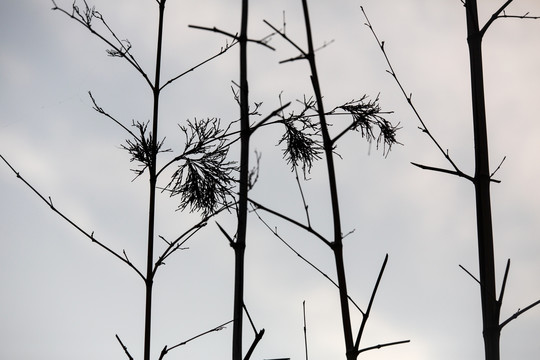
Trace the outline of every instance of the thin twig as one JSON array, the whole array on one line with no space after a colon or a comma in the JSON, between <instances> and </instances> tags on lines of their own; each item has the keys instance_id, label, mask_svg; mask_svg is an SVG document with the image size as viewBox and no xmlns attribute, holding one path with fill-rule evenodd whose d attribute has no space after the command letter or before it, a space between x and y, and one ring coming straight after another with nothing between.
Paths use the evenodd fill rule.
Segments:
<instances>
[{"instance_id":1,"label":"thin twig","mask_svg":"<svg viewBox=\"0 0 540 360\"><path fill-rule=\"evenodd\" d=\"M329 281L337 288L339 289L339 285L324 272L314 264L307 259L295 249L282 237L278 234L277 230L271 228L269 224L264 220L258 212L256 207L253 211L262 223L286 246L302 260L305 262ZM357 310L363 315L365 314L364 312L348 294L347 296L348 298Z\"/></svg>"},{"instance_id":2,"label":"thin twig","mask_svg":"<svg viewBox=\"0 0 540 360\"><path fill-rule=\"evenodd\" d=\"M463 270L481 286L481 282L470 272L464 267L461 265L458 266Z\"/></svg>"},{"instance_id":3,"label":"thin twig","mask_svg":"<svg viewBox=\"0 0 540 360\"><path fill-rule=\"evenodd\" d=\"M162 85L160 89L161 90L171 83L202 66L223 54L226 52L238 43L239 42L235 39L231 44L226 44L224 48L223 46L218 53L210 57L196 65L183 72L176 76L172 78Z\"/></svg>"},{"instance_id":4,"label":"thin twig","mask_svg":"<svg viewBox=\"0 0 540 360\"><path fill-rule=\"evenodd\" d=\"M362 320L354 346L356 350L358 350L365 326L369 317L374 300L376 294L381 280L388 260L388 254L386 254L385 258L382 265L377 279L373 290L371 296L368 306Z\"/></svg>"},{"instance_id":5,"label":"thin twig","mask_svg":"<svg viewBox=\"0 0 540 360\"><path fill-rule=\"evenodd\" d=\"M226 325L233 322L233 320L230 320L226 322L211 329L194 336L173 346L169 347L165 346L160 355L159 360L162 360L165 355L170 351L180 346L186 345L188 343L196 339L212 332L216 332L224 329Z\"/></svg>"},{"instance_id":6,"label":"thin twig","mask_svg":"<svg viewBox=\"0 0 540 360\"><path fill-rule=\"evenodd\" d=\"M358 355L359 354L366 351L383 348L384 347L402 344L408 343L411 341L409 340L401 340L403 341L399 341L381 344L365 348L358 351Z\"/></svg>"},{"instance_id":7,"label":"thin twig","mask_svg":"<svg viewBox=\"0 0 540 360\"><path fill-rule=\"evenodd\" d=\"M263 210L272 214L305 230L312 234L318 238L331 248L332 248L332 243L319 233L312 228L311 226L305 225L291 218L276 211L270 209L251 199L248 201L253 204L257 208Z\"/></svg>"},{"instance_id":8,"label":"thin twig","mask_svg":"<svg viewBox=\"0 0 540 360\"><path fill-rule=\"evenodd\" d=\"M507 264L506 266L500 293L498 301L497 300L499 308L502 306L503 299L506 287L508 275L509 273L510 263L510 259L507 260Z\"/></svg>"},{"instance_id":9,"label":"thin twig","mask_svg":"<svg viewBox=\"0 0 540 360\"><path fill-rule=\"evenodd\" d=\"M225 35L234 39L235 40L239 40L239 36L237 32L237 34L233 34L222 30L215 27L207 27L195 25L188 25L188 27L196 29L209 31L219 33ZM249 42L253 42L268 48L271 50L275 50L275 48L274 48L263 41L262 40L248 39L246 40Z\"/></svg>"},{"instance_id":10,"label":"thin twig","mask_svg":"<svg viewBox=\"0 0 540 360\"><path fill-rule=\"evenodd\" d=\"M114 44L103 35L94 30L89 22L83 21L82 19L75 16L75 12L71 13L62 8L58 7L54 1L52 1L54 6L53 6L52 10L57 10L71 18L86 28L94 35L100 39L118 53L127 54L130 56L123 56L124 59L138 71L152 89L154 88L154 86L147 75L144 71L135 60L133 56L129 52L129 50L125 50L124 53L121 48ZM117 36L112 31L105 22L102 16L98 12L98 17L107 28L112 34L115 39L119 41ZM121 40L120 42L120 46L123 47ZM83 15L78 14L79 16ZM75 2L73 5L75 6Z\"/></svg>"},{"instance_id":11,"label":"thin twig","mask_svg":"<svg viewBox=\"0 0 540 360\"><path fill-rule=\"evenodd\" d=\"M127 356L128 356L129 360L133 360L133 358L129 352L128 349L123 343L117 334L115 336L118 341L122 347Z\"/></svg>"},{"instance_id":12,"label":"thin twig","mask_svg":"<svg viewBox=\"0 0 540 360\"><path fill-rule=\"evenodd\" d=\"M305 356L305 360L308 360L308 348L307 333L306 314L305 299L303 302L303 326L304 338Z\"/></svg>"},{"instance_id":13,"label":"thin twig","mask_svg":"<svg viewBox=\"0 0 540 360\"><path fill-rule=\"evenodd\" d=\"M298 170L296 166L294 168L296 181L298 186L299 191L301 196L304 209L306 216L307 226L311 228L311 224L309 212L309 207L306 201L306 199L303 191L298 173Z\"/></svg>"},{"instance_id":14,"label":"thin twig","mask_svg":"<svg viewBox=\"0 0 540 360\"><path fill-rule=\"evenodd\" d=\"M107 117L117 124L126 131L134 138L138 138L132 131L115 118L109 114L100 107L97 103L91 92L92 91L88 91L89 96L91 99L93 103L93 109L99 113Z\"/></svg>"},{"instance_id":15,"label":"thin twig","mask_svg":"<svg viewBox=\"0 0 540 360\"><path fill-rule=\"evenodd\" d=\"M443 148L435 138L427 127L412 101L412 94L407 93L396 74L384 47L384 41L380 41L367 15L362 6L360 6L366 20L366 25L370 30L381 50L388 66L387 72L393 77L395 81L421 125L420 129L428 135L428 136L451 165L457 174L464 174L462 175L458 175L470 180L472 177L463 173L454 162L449 155L448 151L443 150Z\"/></svg>"},{"instance_id":16,"label":"thin twig","mask_svg":"<svg viewBox=\"0 0 540 360\"><path fill-rule=\"evenodd\" d=\"M480 31L480 36L483 37L483 36L489 27L499 16L505 9L513 0L508 0L495 12L494 12L490 18L482 28Z\"/></svg>"},{"instance_id":17,"label":"thin twig","mask_svg":"<svg viewBox=\"0 0 540 360\"><path fill-rule=\"evenodd\" d=\"M500 324L499 329L501 329L510 322L515 319L522 314L527 311L531 309L537 305L540 304L540 300L535 301L535 302L528 306L523 309L517 309L519 310L502 323Z\"/></svg>"},{"instance_id":18,"label":"thin twig","mask_svg":"<svg viewBox=\"0 0 540 360\"><path fill-rule=\"evenodd\" d=\"M50 209L66 221L73 227L88 238L93 242L126 264L131 268L145 281L145 276L128 260L120 255L110 248L99 241L94 237L94 232L90 233L84 230L72 220L62 212L56 208L52 201L51 197L46 198L35 188L27 181L21 176L19 172L15 170L13 166L0 154L0 157L23 183L31 190L44 202L50 207Z\"/></svg>"}]
</instances>

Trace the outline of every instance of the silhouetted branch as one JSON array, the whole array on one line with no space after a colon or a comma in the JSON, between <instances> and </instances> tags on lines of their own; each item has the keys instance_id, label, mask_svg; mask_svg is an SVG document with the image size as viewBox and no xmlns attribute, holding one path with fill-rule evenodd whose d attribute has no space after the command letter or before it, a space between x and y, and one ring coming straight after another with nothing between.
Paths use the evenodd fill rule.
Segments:
<instances>
[{"instance_id":1,"label":"silhouetted branch","mask_svg":"<svg viewBox=\"0 0 540 360\"><path fill-rule=\"evenodd\" d=\"M165 346L162 350L160 355L159 360L162 360L165 355L170 351L180 346L186 345L188 343L196 339L212 332L215 332L220 331L224 329L226 325L233 322L233 320L230 320L209 330L206 331L192 337L173 346L169 347Z\"/></svg>"},{"instance_id":2,"label":"silhouetted branch","mask_svg":"<svg viewBox=\"0 0 540 360\"><path fill-rule=\"evenodd\" d=\"M445 169L433 167L411 162L411 164L425 170L427 170L445 173L465 178L470 181L474 182L473 178L464 173L459 170L454 171L452 170ZM501 181L495 180L491 180L494 182L499 182Z\"/></svg>"},{"instance_id":3,"label":"silhouetted branch","mask_svg":"<svg viewBox=\"0 0 540 360\"><path fill-rule=\"evenodd\" d=\"M294 167L295 175L295 177L298 187L301 197L304 209L304 211L306 215L307 226L311 228L311 224L309 212L309 207L306 201L304 193L301 185L299 176L298 175L297 167Z\"/></svg>"},{"instance_id":4,"label":"silhouetted branch","mask_svg":"<svg viewBox=\"0 0 540 360\"><path fill-rule=\"evenodd\" d=\"M236 45L238 42L235 38L231 44L226 43L226 45L220 49L220 51L216 54L210 57L196 65L183 72L167 81L165 84L160 87L160 91L161 90L171 83L175 81L181 77L193 71L209 62L223 54Z\"/></svg>"},{"instance_id":5,"label":"silhouetted branch","mask_svg":"<svg viewBox=\"0 0 540 360\"><path fill-rule=\"evenodd\" d=\"M225 236L229 242L229 245L233 248L235 247L235 243L232 238L217 221L216 224L220 230Z\"/></svg>"},{"instance_id":6,"label":"silhouetted branch","mask_svg":"<svg viewBox=\"0 0 540 360\"><path fill-rule=\"evenodd\" d=\"M168 246L159 257L154 266L152 276L154 276L157 270L160 265L164 264L164 260L177 250L183 249L182 246L193 236L200 230L207 225L208 220L227 209L231 206L224 206L211 213L204 217L197 223L191 227L179 236L173 241L169 242L167 241Z\"/></svg>"},{"instance_id":7,"label":"silhouetted branch","mask_svg":"<svg viewBox=\"0 0 540 360\"><path fill-rule=\"evenodd\" d=\"M75 0L72 6L72 11L71 13L62 8L57 6L56 2L52 0L53 6L52 10L58 10L74 20L89 30L94 35L100 39L113 49L106 52L111 56L123 58L138 71L153 90L154 86L144 71L130 52L131 46L128 40L121 41L106 22L102 15L94 7L90 8L85 0L83 0L85 6L84 13L81 13L81 11L77 5ZM92 28L92 19L98 19L107 29L110 34L118 44L116 45L110 40ZM128 45L124 45L125 42Z\"/></svg>"},{"instance_id":8,"label":"silhouetted branch","mask_svg":"<svg viewBox=\"0 0 540 360\"><path fill-rule=\"evenodd\" d=\"M380 41L367 15L362 6L361 5L361 10L366 20L366 25L370 30L376 41L383 55L388 66L387 72L393 77L395 81L421 125L420 130L428 135L428 136L447 160L452 166L457 174L462 174L464 175L458 175L469 179L473 178L464 174L454 162L449 155L448 151L444 151L442 147L432 134L428 128L414 105L412 101L412 93L408 95L396 74L384 47L384 41Z\"/></svg>"},{"instance_id":9,"label":"silhouetted branch","mask_svg":"<svg viewBox=\"0 0 540 360\"><path fill-rule=\"evenodd\" d=\"M107 117L117 124L127 132L134 138L138 137L128 128L115 118L103 110L97 103L91 92L92 91L88 91L89 96L91 99L93 103L93 109L99 113Z\"/></svg>"},{"instance_id":10,"label":"silhouetted branch","mask_svg":"<svg viewBox=\"0 0 540 360\"><path fill-rule=\"evenodd\" d=\"M502 304L505 291L509 272L510 264L510 259L508 259L504 274L501 290L498 301L497 300L498 304L499 308L500 308Z\"/></svg>"},{"instance_id":11,"label":"silhouetted branch","mask_svg":"<svg viewBox=\"0 0 540 360\"><path fill-rule=\"evenodd\" d=\"M496 169L491 173L490 178L491 179L501 167L505 160L506 160L506 156L503 157L503 158ZM492 178L492 181L496 182L500 182L501 181L493 180Z\"/></svg>"},{"instance_id":12,"label":"silhouetted branch","mask_svg":"<svg viewBox=\"0 0 540 360\"><path fill-rule=\"evenodd\" d=\"M209 31L219 33L225 35L234 39L235 40L239 40L238 32L237 34L233 34L222 30L215 27L207 27L195 25L188 25L188 27L196 29ZM275 50L276 49L269 45L264 41L262 40L247 39L248 42L253 42L268 48L271 50Z\"/></svg>"},{"instance_id":13,"label":"silhouetted branch","mask_svg":"<svg viewBox=\"0 0 540 360\"><path fill-rule=\"evenodd\" d=\"M458 266L463 270L481 286L482 285L480 281L470 272L464 267L461 265Z\"/></svg>"},{"instance_id":14,"label":"silhouetted branch","mask_svg":"<svg viewBox=\"0 0 540 360\"><path fill-rule=\"evenodd\" d=\"M357 354L371 350L378 349L389 346L397 345L401 344L408 343L411 341L409 340L401 340L403 341L399 341L381 344L365 348L358 351Z\"/></svg>"},{"instance_id":15,"label":"silhouetted branch","mask_svg":"<svg viewBox=\"0 0 540 360\"><path fill-rule=\"evenodd\" d=\"M540 300L537 300L537 301L528 306L523 309L517 309L519 310L502 323L500 324L499 329L502 330L502 328L510 322L515 319L522 314L527 311L531 309L537 305L540 304Z\"/></svg>"},{"instance_id":16,"label":"silhouetted branch","mask_svg":"<svg viewBox=\"0 0 540 360\"><path fill-rule=\"evenodd\" d=\"M483 36L489 27L499 16L505 9L513 0L507 0L498 10L494 12L490 18L482 28L480 31L480 36L483 37ZM467 7L467 3L465 6Z\"/></svg>"},{"instance_id":17,"label":"silhouetted branch","mask_svg":"<svg viewBox=\"0 0 540 360\"><path fill-rule=\"evenodd\" d=\"M263 20L264 23L266 24L282 37L300 52L301 54L297 59L306 59L307 57L307 53L293 41L284 33L286 32L282 32L267 21ZM284 60L287 61L291 61L289 60ZM281 63L284 61L280 62Z\"/></svg>"},{"instance_id":18,"label":"silhouetted branch","mask_svg":"<svg viewBox=\"0 0 540 360\"><path fill-rule=\"evenodd\" d=\"M369 317L374 300L376 294L381 280L388 260L388 254L386 254L383 264L381 268L369 302L368 306L364 315L363 316L354 347L357 351L358 350L365 326Z\"/></svg>"},{"instance_id":19,"label":"silhouetted branch","mask_svg":"<svg viewBox=\"0 0 540 360\"><path fill-rule=\"evenodd\" d=\"M265 332L265 329L261 329L260 331L256 332L256 335L253 341L244 358L244 360L249 360L254 350L262 338Z\"/></svg>"},{"instance_id":20,"label":"silhouetted branch","mask_svg":"<svg viewBox=\"0 0 540 360\"><path fill-rule=\"evenodd\" d=\"M305 360L308 360L308 350L307 331L306 316L305 299L303 302L303 324L304 340L305 356Z\"/></svg>"},{"instance_id":21,"label":"silhouetted branch","mask_svg":"<svg viewBox=\"0 0 540 360\"><path fill-rule=\"evenodd\" d=\"M314 264L307 259L290 245L285 239L278 234L277 229L272 229L268 223L263 219L257 211L257 207L255 204L254 212L259 219L272 233L275 236L286 246L302 260L305 262L329 281L337 288L339 289L339 285L333 280L324 272ZM348 298L357 310L364 316L364 313L361 309L351 297L347 295Z\"/></svg>"},{"instance_id":22,"label":"silhouetted branch","mask_svg":"<svg viewBox=\"0 0 540 360\"><path fill-rule=\"evenodd\" d=\"M257 129L266 124L269 120L277 115L281 112L291 104L291 102L289 102L284 105L282 105L277 109L273 111L263 119L251 127L250 131L252 135Z\"/></svg>"},{"instance_id":23,"label":"silhouetted branch","mask_svg":"<svg viewBox=\"0 0 540 360\"><path fill-rule=\"evenodd\" d=\"M129 352L127 347L125 346L121 340L118 335L115 335L116 338L122 347L124 351L129 359L129 360L133 360L133 358Z\"/></svg>"},{"instance_id":24,"label":"silhouetted branch","mask_svg":"<svg viewBox=\"0 0 540 360\"><path fill-rule=\"evenodd\" d=\"M257 209L260 209L270 213L305 230L318 238L331 248L332 244L323 236L312 228L311 226L305 225L291 218L276 211L270 209L251 199L248 201L253 204Z\"/></svg>"},{"instance_id":25,"label":"silhouetted branch","mask_svg":"<svg viewBox=\"0 0 540 360\"><path fill-rule=\"evenodd\" d=\"M504 12L506 11L503 11L502 15L499 15L498 18L508 18L527 19L531 19L535 20L540 19L540 16L535 16L529 15L529 12L524 13L526 14L520 15L509 15Z\"/></svg>"},{"instance_id":26,"label":"silhouetted branch","mask_svg":"<svg viewBox=\"0 0 540 360\"><path fill-rule=\"evenodd\" d=\"M44 202L50 207L50 209L62 218L81 233L88 238L93 242L126 264L131 268L145 281L145 276L126 258L123 257L101 242L97 240L94 236L94 232L90 233L84 230L62 212L55 207L52 201L51 197L46 198L27 181L21 176L19 172L15 170L13 166L0 154L0 157L20 180L30 189Z\"/></svg>"},{"instance_id":27,"label":"silhouetted branch","mask_svg":"<svg viewBox=\"0 0 540 360\"><path fill-rule=\"evenodd\" d=\"M246 314L254 332L255 336L254 340L253 341L244 358L244 360L249 360L255 348L262 338L264 334L265 330L263 329L262 328L259 332L257 330L252 319L246 306L243 303L243 307Z\"/></svg>"}]
</instances>

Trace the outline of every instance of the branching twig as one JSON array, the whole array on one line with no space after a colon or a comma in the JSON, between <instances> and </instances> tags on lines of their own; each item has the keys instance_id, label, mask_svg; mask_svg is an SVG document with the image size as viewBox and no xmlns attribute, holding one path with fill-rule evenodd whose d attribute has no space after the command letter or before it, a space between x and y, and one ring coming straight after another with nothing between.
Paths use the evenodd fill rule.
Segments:
<instances>
[{"instance_id":1,"label":"branching twig","mask_svg":"<svg viewBox=\"0 0 540 360\"><path fill-rule=\"evenodd\" d=\"M188 343L196 339L212 332L216 332L224 329L226 325L233 322L233 320L230 320L209 330L206 331L192 337L173 346L169 347L165 346L162 350L160 355L159 360L162 360L165 355L170 351L180 346L186 345Z\"/></svg>"},{"instance_id":2,"label":"branching twig","mask_svg":"<svg viewBox=\"0 0 540 360\"><path fill-rule=\"evenodd\" d=\"M92 91L88 91L89 96L91 99L93 103L93 109L99 113L107 117L113 121L117 124L127 132L134 138L138 137L127 127L115 118L109 114L100 107L97 103L91 92Z\"/></svg>"},{"instance_id":3,"label":"branching twig","mask_svg":"<svg viewBox=\"0 0 540 360\"><path fill-rule=\"evenodd\" d=\"M268 223L261 217L257 210L256 205L253 210L258 218L272 233L275 236L286 246L302 260L305 262L324 277L329 281L337 288L339 289L339 285L324 272L314 264L307 259L290 245L284 238L279 235L276 229L272 229ZM347 296L349 300L359 312L363 315L365 314L352 298L348 294Z\"/></svg>"},{"instance_id":4,"label":"branching twig","mask_svg":"<svg viewBox=\"0 0 540 360\"><path fill-rule=\"evenodd\" d=\"M94 236L94 232L90 233L83 229L61 211L57 209L53 203L51 198L46 199L40 192L21 176L19 172L15 170L13 166L0 154L0 157L22 182L29 188L44 202L50 207L50 209L66 221L73 227L96 244L126 264L131 268L145 281L145 276L126 258L123 257L107 246L101 242L97 240Z\"/></svg>"},{"instance_id":5,"label":"branching twig","mask_svg":"<svg viewBox=\"0 0 540 360\"><path fill-rule=\"evenodd\" d=\"M502 328L510 322L515 319L522 314L527 311L540 304L540 300L538 300L523 309L518 309L518 311L511 316L506 320L500 324L499 329L502 330Z\"/></svg>"},{"instance_id":6,"label":"branching twig","mask_svg":"<svg viewBox=\"0 0 540 360\"><path fill-rule=\"evenodd\" d=\"M420 130L427 134L428 136L455 170L455 174L467 178L471 181L472 177L463 173L454 162L449 155L448 151L443 150L442 146L438 142L427 127L412 101L412 94L408 94L401 83L391 63L384 47L384 41L380 41L367 15L362 6L361 7L362 12L366 20L366 25L370 30L381 50L388 66L387 72L392 76L407 101L421 125Z\"/></svg>"},{"instance_id":7,"label":"branching twig","mask_svg":"<svg viewBox=\"0 0 540 360\"><path fill-rule=\"evenodd\" d=\"M234 39L235 40L239 40L239 35L237 34L233 34L222 30L215 27L209 28L211 27L207 27L195 25L188 25L188 27L196 29L209 31L219 33L225 35ZM275 50L276 49L269 45L264 41L262 40L247 39L248 42L253 42L268 48L271 50Z\"/></svg>"},{"instance_id":8,"label":"branching twig","mask_svg":"<svg viewBox=\"0 0 540 360\"><path fill-rule=\"evenodd\" d=\"M94 35L111 47L113 49L108 51L109 55L123 58L139 72L153 90L154 86L149 78L142 68L137 62L133 56L129 51L131 47L127 41L128 47L120 40L108 25L101 14L93 8L89 7L85 0L84 1L85 7L86 9L83 15L74 1L73 6L73 10L71 13L62 8L58 7L54 0L53 2L52 0L53 6L52 10L58 10L74 20L89 30ZM92 21L94 18L99 19L118 43L118 45L113 44L113 42L105 37L105 36L94 30L92 26Z\"/></svg>"},{"instance_id":9,"label":"branching twig","mask_svg":"<svg viewBox=\"0 0 540 360\"><path fill-rule=\"evenodd\" d=\"M333 244L329 241L322 235L316 231L309 225L305 225L291 218L276 211L270 209L251 199L248 201L253 204L255 208L263 210L272 214L303 229L312 234L318 238L331 248Z\"/></svg>"}]
</instances>

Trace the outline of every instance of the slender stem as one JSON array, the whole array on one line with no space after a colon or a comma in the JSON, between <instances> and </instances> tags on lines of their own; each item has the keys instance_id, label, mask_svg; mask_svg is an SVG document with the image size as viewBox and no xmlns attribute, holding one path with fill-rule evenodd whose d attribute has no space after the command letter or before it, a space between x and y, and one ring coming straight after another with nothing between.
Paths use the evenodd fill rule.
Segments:
<instances>
[{"instance_id":1,"label":"slender stem","mask_svg":"<svg viewBox=\"0 0 540 360\"><path fill-rule=\"evenodd\" d=\"M468 0L466 4L467 29L470 60L471 81L473 116L473 125L475 149L475 171L474 180L476 200L476 208L478 247L480 274L484 345L486 360L499 360L500 354L499 342L500 336L499 323L499 307L497 302L496 291L493 237L490 194L490 179L486 117L482 59L482 33L479 28L477 4L477 0Z\"/></svg>"},{"instance_id":2,"label":"slender stem","mask_svg":"<svg viewBox=\"0 0 540 360\"><path fill-rule=\"evenodd\" d=\"M159 4L159 19L157 41L155 77L153 88L153 97L152 142L150 152L149 177L149 205L147 255L146 295L145 302L145 324L144 347L144 360L150 360L152 307L153 269L154 263L153 259L154 245L154 238L156 194L157 172L158 121L159 113L160 85L161 64L162 50L163 31L164 13L166 0L162 0Z\"/></svg>"},{"instance_id":3,"label":"slender stem","mask_svg":"<svg viewBox=\"0 0 540 360\"><path fill-rule=\"evenodd\" d=\"M332 248L334 253L339 289L339 293L345 344L346 347L347 359L351 360L357 357L354 347L349 306L344 263L341 224L335 169L333 157L333 144L329 134L322 98L316 64L307 0L302 0L308 46L308 51L307 58L309 62L311 70L311 78L317 104L317 110L319 117L327 166L333 218L333 226L334 230Z\"/></svg>"},{"instance_id":4,"label":"slender stem","mask_svg":"<svg viewBox=\"0 0 540 360\"><path fill-rule=\"evenodd\" d=\"M240 120L241 136L239 187L238 221L237 240L234 246L235 256L235 278L234 293L233 316L234 321L233 326L233 333L232 356L232 360L242 360L242 340L243 318L244 271L244 256L246 244L248 206L249 157L249 141L251 132L249 122L249 94L247 78L247 40L248 10L249 0L242 0L241 29L239 38L240 52Z\"/></svg>"}]
</instances>

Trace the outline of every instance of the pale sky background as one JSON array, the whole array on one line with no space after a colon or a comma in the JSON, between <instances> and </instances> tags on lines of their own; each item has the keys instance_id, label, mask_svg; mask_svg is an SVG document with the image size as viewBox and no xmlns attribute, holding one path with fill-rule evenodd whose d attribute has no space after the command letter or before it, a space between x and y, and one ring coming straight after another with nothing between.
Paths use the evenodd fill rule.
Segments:
<instances>
[{"instance_id":1,"label":"pale sky background","mask_svg":"<svg viewBox=\"0 0 540 360\"><path fill-rule=\"evenodd\" d=\"M366 9L403 83L432 132L464 172L473 173L473 149L465 11L459 0L404 0L310 1L315 42L336 41L316 54L327 109L363 95L379 96L384 109L394 111L389 120L401 123L400 142L386 158L357 134L349 134L339 145L338 175L345 231L356 230L344 240L350 295L365 309L385 253L390 259L366 329L363 347L409 338L412 343L364 353L360 359L446 360L483 358L479 287L458 265L478 274L473 185L463 179L416 169L410 162L446 167L445 161L428 138L417 129L418 123L386 69L382 55L365 25L359 5ZM50 11L52 4L45 0L1 1L0 7L0 151L32 184L83 227L119 253L124 249L140 270L145 267L147 184L144 176L133 182L128 154L119 148L126 136L121 128L92 110L87 93L90 89L101 106L128 125L132 119L145 121L151 117L150 89L124 60L106 57L104 44L61 13ZM47 359L126 359L114 335L119 335L137 360L142 358L144 285L133 271L90 242L46 207L5 165L0 165L0 340L0 358L14 360ZM540 193L537 189L540 175L540 21L503 19L494 22L483 41L491 166L494 170L505 155L507 159L497 175L502 182L491 187L499 289L507 257L513 259L500 320L540 298ZM250 218L246 261L246 302L256 326L267 330L252 359L280 358L303 359L302 300L306 301L310 360L345 358L336 289L277 240L254 216ZM157 359L163 346L176 344L232 318L233 252L212 221L183 251L170 258L155 279L152 358ZM239 112L230 92L231 80L237 81L238 48L168 87L163 93L160 132L169 148L181 149L183 138L176 125L188 119L218 116L226 123L237 118ZM222 35L187 28L188 24L215 26L233 33L239 31L240 1L207 0L187 1L167 0L163 77L168 79L213 54L226 42ZM279 106L278 94L291 101L311 93L307 62L278 65L278 61L297 54L286 42L274 37L275 52L255 45L249 47L251 101L264 101L261 111L265 115ZM252 193L253 198L300 220L304 218L296 183L281 157L278 128L261 131L253 137L252 147L262 153L260 179ZM157 4L149 0L94 0L96 6L121 38L128 38L141 65L153 75ZM540 308L536 308L504 327L501 344L503 359L539 359ZM304 45L300 0L252 1L250 35L258 39L268 33L263 18L279 26L286 11L287 33ZM165 359L225 359L230 358L231 326L170 352ZM317 240L265 214L265 219L315 264L334 277L333 254ZM322 233L331 234L324 162L315 165L305 189L315 225ZM177 199L159 196L157 234L171 239L197 221L198 215L175 212ZM507 13L540 15L540 1L516 0ZM482 24L503 1L480 1ZM218 221L231 232L235 228L235 218L224 216ZM246 350L253 335L246 321ZM59 5L69 8L72 1L58 0Z\"/></svg>"}]
</instances>

